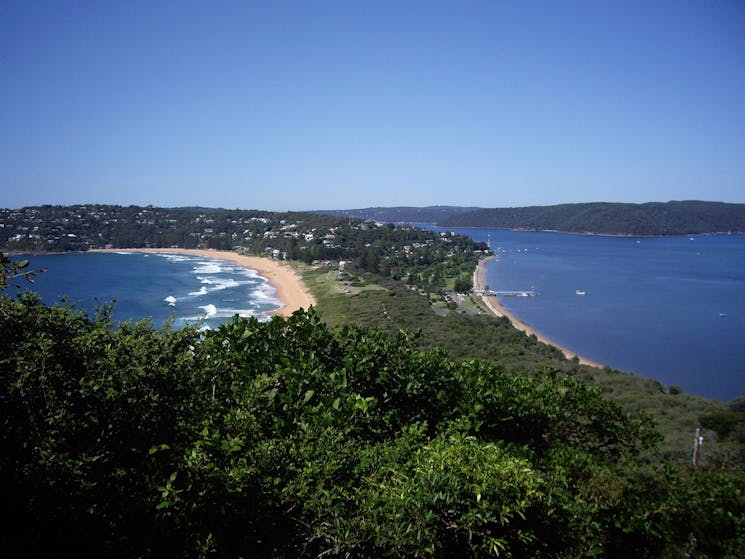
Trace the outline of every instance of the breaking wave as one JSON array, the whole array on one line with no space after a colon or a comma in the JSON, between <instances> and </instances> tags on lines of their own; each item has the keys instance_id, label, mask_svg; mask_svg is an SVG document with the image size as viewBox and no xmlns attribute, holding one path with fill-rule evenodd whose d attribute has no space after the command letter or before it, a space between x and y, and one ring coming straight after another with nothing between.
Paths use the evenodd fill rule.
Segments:
<instances>
[{"instance_id":1,"label":"breaking wave","mask_svg":"<svg viewBox=\"0 0 745 559\"><path fill-rule=\"evenodd\" d=\"M179 254L165 253L150 253L173 262L181 262L190 261L194 259L189 256Z\"/></svg>"},{"instance_id":2,"label":"breaking wave","mask_svg":"<svg viewBox=\"0 0 745 559\"><path fill-rule=\"evenodd\" d=\"M204 309L205 313L204 318L208 318L213 317L217 314L217 309L215 305L213 304L210 304L198 307Z\"/></svg>"},{"instance_id":3,"label":"breaking wave","mask_svg":"<svg viewBox=\"0 0 745 559\"><path fill-rule=\"evenodd\" d=\"M204 261L197 263L199 264L192 269L197 274L214 274L223 272L223 268L219 261Z\"/></svg>"},{"instance_id":4,"label":"breaking wave","mask_svg":"<svg viewBox=\"0 0 745 559\"><path fill-rule=\"evenodd\" d=\"M198 296L207 294L207 288L203 286L197 291L191 292L189 292L190 297L191 296Z\"/></svg>"}]
</instances>

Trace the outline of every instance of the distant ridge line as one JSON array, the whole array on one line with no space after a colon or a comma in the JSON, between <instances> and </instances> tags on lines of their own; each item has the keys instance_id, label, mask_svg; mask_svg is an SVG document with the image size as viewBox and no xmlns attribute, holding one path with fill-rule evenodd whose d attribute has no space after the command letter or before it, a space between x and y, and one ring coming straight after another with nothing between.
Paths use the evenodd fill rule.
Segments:
<instances>
[{"instance_id":1,"label":"distant ridge line","mask_svg":"<svg viewBox=\"0 0 745 559\"><path fill-rule=\"evenodd\" d=\"M317 210L313 212L324 215L331 215L339 217L353 217L368 220L395 223L436 223L451 216L482 209L478 207L466 207L437 205L424 207L406 206L384 207L371 207L355 209L329 210Z\"/></svg>"},{"instance_id":2,"label":"distant ridge line","mask_svg":"<svg viewBox=\"0 0 745 559\"><path fill-rule=\"evenodd\" d=\"M651 202L639 204L608 202L598 202L519 207L488 208L449 206L407 207L380 207L344 210L326 210L316 212L338 216L346 216L388 222L434 223L446 227L474 227L515 230L546 231L608 235L643 236L666 236L713 233L745 233L745 204L689 200L687 201Z\"/></svg>"}]
</instances>

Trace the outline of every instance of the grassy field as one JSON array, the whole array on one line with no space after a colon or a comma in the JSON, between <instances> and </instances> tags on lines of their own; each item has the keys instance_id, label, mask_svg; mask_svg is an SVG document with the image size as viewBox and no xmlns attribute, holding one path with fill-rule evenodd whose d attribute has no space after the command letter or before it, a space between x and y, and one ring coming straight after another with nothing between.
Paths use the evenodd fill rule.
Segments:
<instances>
[{"instance_id":1,"label":"grassy field","mask_svg":"<svg viewBox=\"0 0 745 559\"><path fill-rule=\"evenodd\" d=\"M357 271L352 275L353 281L338 278L335 270L313 268L297 264L296 268L317 300L316 310L329 325L338 326L355 323L375 327L392 334L403 332L417 339L421 347L443 350L453 359L479 359L488 361L505 370L527 372L551 369L574 375L601 387L607 396L618 402L632 415L647 414L652 417L664 438L659 447L659 455L646 456L647 461L659 458L690 461L695 430L702 415L727 411L725 403L689 395L662 385L658 381L606 368L602 369L581 365L575 361L566 359L556 348L544 344L512 327L508 319L491 316L478 297L466 296L461 306L473 313L450 310L445 317L436 313L433 307L444 307L440 302L432 303L429 297L391 280ZM705 442L701 464L720 464L732 459L731 453L742 451L717 444L715 432L704 431Z\"/></svg>"}]
</instances>

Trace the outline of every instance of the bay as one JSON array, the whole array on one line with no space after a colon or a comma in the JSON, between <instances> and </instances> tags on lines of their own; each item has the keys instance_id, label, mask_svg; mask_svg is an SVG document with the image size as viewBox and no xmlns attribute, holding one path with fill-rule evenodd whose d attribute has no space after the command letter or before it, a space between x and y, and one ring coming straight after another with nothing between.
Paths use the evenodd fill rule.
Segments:
<instances>
[{"instance_id":1,"label":"bay","mask_svg":"<svg viewBox=\"0 0 745 559\"><path fill-rule=\"evenodd\" d=\"M710 235L650 238L616 237L479 229L445 229L429 226L434 231L452 231L489 243L499 259L487 263L487 281L490 289L498 291L535 290L537 297L500 297L502 304L523 321L556 343L584 357L611 367L658 380L664 385L676 385L689 393L726 401L745 394L745 237L734 235Z\"/></svg>"},{"instance_id":2,"label":"bay","mask_svg":"<svg viewBox=\"0 0 745 559\"><path fill-rule=\"evenodd\" d=\"M92 315L98 305L115 301L113 317L116 321L151 319L154 326L159 327L169 320L173 320L175 327L199 323L201 327L214 328L236 314L268 321L269 313L282 307L274 288L255 271L244 268L228 261L193 255L158 253L130 253L123 251L118 253L74 253L54 255L28 255L21 257L30 260L30 269L46 268L47 272L40 274L30 288L40 294L45 303L53 304L65 299Z\"/></svg>"}]
</instances>

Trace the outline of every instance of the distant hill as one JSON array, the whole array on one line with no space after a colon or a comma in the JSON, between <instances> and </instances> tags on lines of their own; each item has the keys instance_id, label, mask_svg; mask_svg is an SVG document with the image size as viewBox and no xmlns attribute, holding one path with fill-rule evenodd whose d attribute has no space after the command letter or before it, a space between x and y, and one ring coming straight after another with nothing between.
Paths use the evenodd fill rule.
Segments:
<instances>
[{"instance_id":1,"label":"distant hill","mask_svg":"<svg viewBox=\"0 0 745 559\"><path fill-rule=\"evenodd\" d=\"M319 210L312 213L345 217L353 217L380 222L393 223L437 223L466 212L471 212L481 209L477 207L437 206L430 206L426 207L374 207L358 209L334 210Z\"/></svg>"},{"instance_id":2,"label":"distant hill","mask_svg":"<svg viewBox=\"0 0 745 559\"><path fill-rule=\"evenodd\" d=\"M521 230L554 230L566 232L617 235L678 235L722 232L745 233L745 204L696 201L672 201L665 203L656 202L641 204L617 203L587 203L509 208L479 209L451 215L437 222L439 225L451 227L476 227Z\"/></svg>"}]
</instances>

